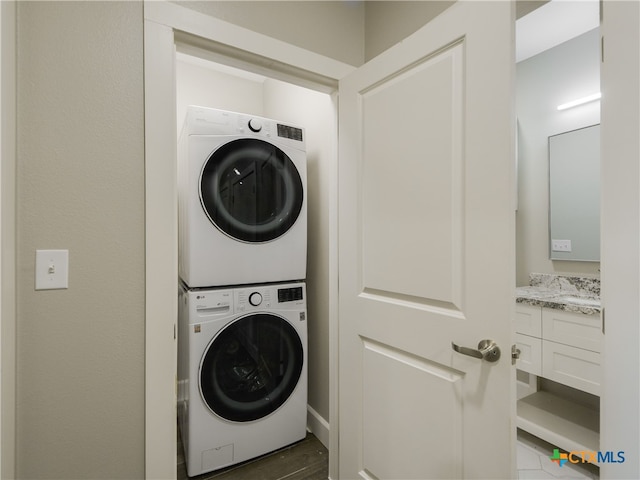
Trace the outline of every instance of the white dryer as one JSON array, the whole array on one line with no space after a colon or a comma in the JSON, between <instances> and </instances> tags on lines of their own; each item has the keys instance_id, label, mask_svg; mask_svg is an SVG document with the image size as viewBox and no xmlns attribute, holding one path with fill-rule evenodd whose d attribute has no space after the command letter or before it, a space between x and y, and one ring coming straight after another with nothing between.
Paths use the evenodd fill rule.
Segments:
<instances>
[{"instance_id":1,"label":"white dryer","mask_svg":"<svg viewBox=\"0 0 640 480\"><path fill-rule=\"evenodd\" d=\"M301 280L306 277L307 228L305 132L302 128L255 116L201 107L189 106L180 138L178 154L179 206L179 272L181 278L190 288Z\"/></svg>"},{"instance_id":2,"label":"white dryer","mask_svg":"<svg viewBox=\"0 0 640 480\"><path fill-rule=\"evenodd\" d=\"M179 293L178 417L185 453L188 475L192 476L238 463L272 451L305 438L307 421L307 332L305 283L298 282L219 289L189 289L181 283Z\"/></svg>"}]
</instances>

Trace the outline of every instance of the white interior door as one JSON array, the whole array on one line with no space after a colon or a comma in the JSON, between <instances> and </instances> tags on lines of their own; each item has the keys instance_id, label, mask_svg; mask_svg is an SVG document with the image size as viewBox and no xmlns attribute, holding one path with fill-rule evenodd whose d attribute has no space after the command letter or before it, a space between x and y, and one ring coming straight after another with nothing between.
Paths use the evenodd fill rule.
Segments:
<instances>
[{"instance_id":1,"label":"white interior door","mask_svg":"<svg viewBox=\"0 0 640 480\"><path fill-rule=\"evenodd\" d=\"M515 437L515 371L511 361L511 321L514 311L515 261L514 191L513 40L514 18L512 2L458 2L419 31L358 69L340 83L339 288L339 378L340 479L513 478ZM476 349L481 339L495 340L503 355L495 363L453 351L452 343Z\"/></svg>"}]
</instances>

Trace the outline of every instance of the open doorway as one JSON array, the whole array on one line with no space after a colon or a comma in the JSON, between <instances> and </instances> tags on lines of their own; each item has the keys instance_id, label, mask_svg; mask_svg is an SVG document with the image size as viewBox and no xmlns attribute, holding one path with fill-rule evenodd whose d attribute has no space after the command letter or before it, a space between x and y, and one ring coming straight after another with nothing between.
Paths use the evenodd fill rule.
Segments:
<instances>
[{"instance_id":1,"label":"open doorway","mask_svg":"<svg viewBox=\"0 0 640 480\"><path fill-rule=\"evenodd\" d=\"M329 326L331 242L330 238L333 185L332 179L336 144L336 110L333 98L330 94L270 77L267 72L256 73L209 60L207 52L189 47L186 54L178 43L176 59L176 133L180 134L188 106L194 105L259 116L301 126L305 129L305 139L307 155L307 181L306 190L308 217L307 275L306 280L308 327L308 429L328 450L329 444ZM178 479L183 475L184 464L178 463Z\"/></svg>"},{"instance_id":2,"label":"open doorway","mask_svg":"<svg viewBox=\"0 0 640 480\"><path fill-rule=\"evenodd\" d=\"M599 11L597 2L550 2L517 21L516 112L518 119L518 165L517 242L517 303L515 324L516 341L522 353L518 365L518 398L519 456L526 457L527 468L549 471L560 467L548 460L556 447L562 452L599 450L601 354L603 343L600 313L599 210L599 127L592 127L600 124L600 102L595 100L567 109L558 109L559 105L600 92L600 52ZM563 160L554 155L552 139L572 136L576 132L598 133L593 140L596 167L592 180L587 179L586 155L575 155L568 180L561 187L557 170L558 160L569 161L569 151L563 151ZM559 214L557 198L571 192L571 201L581 195L586 196L580 206L588 204L592 211L582 216L576 207L560 228L553 221ZM598 475L597 466L579 465L584 468L572 473L590 478ZM574 340L589 330L590 343ZM558 338L559 325L565 326L564 337ZM595 229L588 226L590 218L596 223ZM588 245L595 253L584 254ZM582 230L579 235L568 227Z\"/></svg>"}]
</instances>

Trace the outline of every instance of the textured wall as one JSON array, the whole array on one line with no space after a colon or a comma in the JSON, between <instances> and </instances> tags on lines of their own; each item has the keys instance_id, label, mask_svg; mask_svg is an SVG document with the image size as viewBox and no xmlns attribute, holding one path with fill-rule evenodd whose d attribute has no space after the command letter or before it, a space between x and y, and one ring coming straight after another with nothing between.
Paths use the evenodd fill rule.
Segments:
<instances>
[{"instance_id":1,"label":"textured wall","mask_svg":"<svg viewBox=\"0 0 640 480\"><path fill-rule=\"evenodd\" d=\"M17 472L19 478L110 478L144 478L144 197L142 4L138 2L18 2L18 114L17 309ZM69 289L34 292L34 258L36 249L69 249Z\"/></svg>"},{"instance_id":2,"label":"textured wall","mask_svg":"<svg viewBox=\"0 0 640 480\"><path fill-rule=\"evenodd\" d=\"M424 1L395 1L366 1L365 32L365 59L368 61L413 33L454 3L450 0L436 1L432 0Z\"/></svg>"},{"instance_id":3,"label":"textured wall","mask_svg":"<svg viewBox=\"0 0 640 480\"><path fill-rule=\"evenodd\" d=\"M364 63L364 2L358 1L175 1L174 3L263 34L349 64L358 66Z\"/></svg>"},{"instance_id":4,"label":"textured wall","mask_svg":"<svg viewBox=\"0 0 640 480\"><path fill-rule=\"evenodd\" d=\"M455 2L451 0L419 0L403 1L399 0L381 1L365 1L365 60L369 60L416 31L445 10ZM516 7L516 19L543 5L549 0L517 0Z\"/></svg>"}]
</instances>

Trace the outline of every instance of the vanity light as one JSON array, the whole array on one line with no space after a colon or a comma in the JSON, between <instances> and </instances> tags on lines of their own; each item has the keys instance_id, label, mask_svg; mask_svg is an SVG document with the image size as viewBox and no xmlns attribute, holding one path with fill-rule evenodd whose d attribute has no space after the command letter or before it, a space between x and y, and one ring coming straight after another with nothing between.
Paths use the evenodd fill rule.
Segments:
<instances>
[{"instance_id":1,"label":"vanity light","mask_svg":"<svg viewBox=\"0 0 640 480\"><path fill-rule=\"evenodd\" d=\"M600 92L593 94L564 104L562 104L557 106L557 110L564 110L600 99L602 94Z\"/></svg>"}]
</instances>

